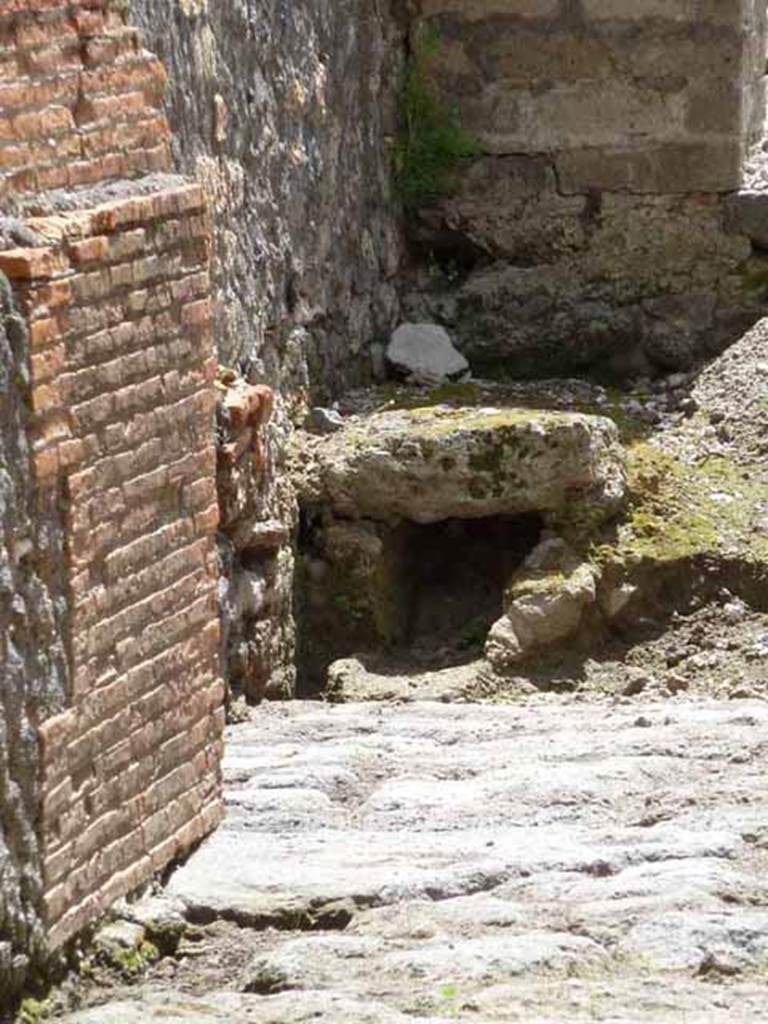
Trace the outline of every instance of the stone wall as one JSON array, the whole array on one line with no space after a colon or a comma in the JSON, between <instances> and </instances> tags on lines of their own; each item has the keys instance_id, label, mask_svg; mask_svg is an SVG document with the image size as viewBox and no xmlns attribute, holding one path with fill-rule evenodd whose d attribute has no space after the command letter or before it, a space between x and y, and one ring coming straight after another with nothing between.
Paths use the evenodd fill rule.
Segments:
<instances>
[{"instance_id":1,"label":"stone wall","mask_svg":"<svg viewBox=\"0 0 768 1024\"><path fill-rule=\"evenodd\" d=\"M213 420L215 374L210 317L210 225L202 189L170 173L169 125L158 107L165 74L125 21L125 4L109 0L0 2L3 78L0 84L0 196L19 217L1 222L0 268L10 285L3 297L6 328L16 348L3 347L5 383L12 399L2 423L12 463L3 476L4 586L0 616L0 668L4 681L0 744L0 854L20 880L0 920L0 974L17 948L30 947L37 963L108 908L111 901L144 883L213 828L220 818L220 764L224 693L219 671L218 561L215 537L218 521Z\"/></svg>"},{"instance_id":2,"label":"stone wall","mask_svg":"<svg viewBox=\"0 0 768 1024\"><path fill-rule=\"evenodd\" d=\"M173 129L176 165L201 181L214 211L214 331L220 361L244 383L273 386L276 400L263 463L255 466L243 446L231 449L220 465L224 562L230 584L223 603L230 682L250 699L291 694L294 686L293 557L291 543L297 517L295 497L285 470L285 443L292 421L300 421L312 397L327 401L348 386L371 379L371 344L386 339L399 314L395 283L401 249L397 205L390 188L388 140L394 133L404 28L394 14L395 0L297 0L288 4L266 0L214 3L203 0L131 0L131 12L171 74L166 106ZM225 413L220 429L228 444L239 432Z\"/></svg>"},{"instance_id":3,"label":"stone wall","mask_svg":"<svg viewBox=\"0 0 768 1024\"><path fill-rule=\"evenodd\" d=\"M549 154L562 193L579 195L589 189L657 194L728 191L737 188L747 146L763 126L764 100L761 80L765 69L765 3L760 0L697 3L687 0L525 0L485 3L421 0L421 14L439 29L442 45L438 59L448 91L458 99L465 125L474 132L491 155Z\"/></svg>"},{"instance_id":4,"label":"stone wall","mask_svg":"<svg viewBox=\"0 0 768 1024\"><path fill-rule=\"evenodd\" d=\"M215 3L208 0L131 0L132 15L169 71L168 108L179 169L195 174L205 187L215 211L215 330L220 359L230 367L243 360L254 380L300 395L311 385L329 393L369 375L368 345L379 333L388 331L398 310L393 280L398 268L399 242L395 204L391 194L386 138L394 132L402 31L393 15L394 0L296 0L290 4L266 0Z\"/></svg>"},{"instance_id":5,"label":"stone wall","mask_svg":"<svg viewBox=\"0 0 768 1024\"><path fill-rule=\"evenodd\" d=\"M445 282L433 281L432 307L457 330L465 350L478 367L520 375L600 368L619 376L688 367L694 359L722 347L766 309L751 287L750 244L744 234L726 232L724 196L739 189L748 149L759 133L764 116L765 0L693 3L688 0L513 0L509 2L415 0L412 42L427 25L440 41L432 60L432 75L448 105L456 105L464 126L481 144L484 155L472 164L457 190L426 215L416 237L434 250L450 276L475 271L449 305L439 296Z\"/></svg>"}]
</instances>

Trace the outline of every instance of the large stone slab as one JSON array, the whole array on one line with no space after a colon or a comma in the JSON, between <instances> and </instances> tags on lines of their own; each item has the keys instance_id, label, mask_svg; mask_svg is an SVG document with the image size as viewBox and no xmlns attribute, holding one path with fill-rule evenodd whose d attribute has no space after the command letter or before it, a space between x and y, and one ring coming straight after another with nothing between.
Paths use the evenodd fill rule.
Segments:
<instances>
[{"instance_id":1,"label":"large stone slab","mask_svg":"<svg viewBox=\"0 0 768 1024\"><path fill-rule=\"evenodd\" d=\"M620 508L625 488L624 459L615 424L606 417L516 408L453 408L437 406L419 409L390 411L353 419L346 429L329 438L304 438L294 460L294 473L303 502L330 506L337 515L389 520L402 518L425 524L445 519L539 512L555 521L606 518Z\"/></svg>"}]
</instances>

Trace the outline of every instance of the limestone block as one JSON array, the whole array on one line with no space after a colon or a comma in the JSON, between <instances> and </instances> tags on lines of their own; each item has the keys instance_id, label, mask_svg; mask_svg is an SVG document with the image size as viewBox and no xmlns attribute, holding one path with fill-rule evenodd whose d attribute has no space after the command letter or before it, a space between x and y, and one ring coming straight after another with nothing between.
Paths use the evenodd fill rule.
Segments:
<instances>
[{"instance_id":1,"label":"limestone block","mask_svg":"<svg viewBox=\"0 0 768 1024\"><path fill-rule=\"evenodd\" d=\"M404 519L427 524L449 518L469 518L536 511L554 519L604 519L622 504L625 486L624 461L615 423L603 417L515 408L453 408L438 406L414 410L384 412L351 422L344 430L328 438L300 437L294 453L294 477L301 501L309 505L326 505L339 515L389 521Z\"/></svg>"},{"instance_id":2,"label":"limestone block","mask_svg":"<svg viewBox=\"0 0 768 1024\"><path fill-rule=\"evenodd\" d=\"M419 11L424 16L432 16L442 14L450 14L458 16L467 21L478 21L497 16L513 16L519 18L552 18L559 14L559 0L485 0L424 0L420 0Z\"/></svg>"},{"instance_id":3,"label":"limestone block","mask_svg":"<svg viewBox=\"0 0 768 1024\"><path fill-rule=\"evenodd\" d=\"M744 0L736 0L730 3L722 3L717 0L707 0L703 3L692 0L583 0L583 9L586 17L597 21L616 20L625 20L641 22L651 19L662 19L667 21L684 22L705 21L714 23L739 25L745 6Z\"/></svg>"},{"instance_id":4,"label":"limestone block","mask_svg":"<svg viewBox=\"0 0 768 1024\"><path fill-rule=\"evenodd\" d=\"M686 127L691 134L713 133L730 134L740 127L742 111L744 104L744 92L737 83L722 78L712 78L699 81L688 90L687 100Z\"/></svg>"},{"instance_id":5,"label":"limestone block","mask_svg":"<svg viewBox=\"0 0 768 1024\"><path fill-rule=\"evenodd\" d=\"M626 145L637 139L673 139L681 135L685 110L681 97L667 94L619 79L609 78L602 80L586 80L558 85L553 88L523 95L523 124L528 148L533 150L557 147L590 146L618 147L625 139Z\"/></svg>"},{"instance_id":6,"label":"limestone block","mask_svg":"<svg viewBox=\"0 0 768 1024\"><path fill-rule=\"evenodd\" d=\"M527 31L510 26L508 31L496 33L482 53L482 63L487 75L504 80L505 84L523 88L540 83L551 83L553 79L553 67L557 69L557 81L561 83L595 79L608 79L616 72L612 53L613 41L605 37L576 34L569 30L543 32L537 27Z\"/></svg>"},{"instance_id":7,"label":"limestone block","mask_svg":"<svg viewBox=\"0 0 768 1024\"><path fill-rule=\"evenodd\" d=\"M591 189L645 193L676 193L729 191L738 187L740 175L741 147L738 140L717 138L702 142L671 142L664 145L643 147L635 149L617 148L611 145L603 148L581 148L563 152L556 159L559 180L564 193L576 193Z\"/></svg>"}]
</instances>

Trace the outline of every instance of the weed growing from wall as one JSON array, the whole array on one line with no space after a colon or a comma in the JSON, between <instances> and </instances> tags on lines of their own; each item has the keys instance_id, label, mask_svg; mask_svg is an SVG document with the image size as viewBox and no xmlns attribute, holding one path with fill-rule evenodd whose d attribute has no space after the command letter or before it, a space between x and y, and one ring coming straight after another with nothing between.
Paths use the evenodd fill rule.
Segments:
<instances>
[{"instance_id":1,"label":"weed growing from wall","mask_svg":"<svg viewBox=\"0 0 768 1024\"><path fill-rule=\"evenodd\" d=\"M482 151L477 141L461 127L458 111L443 100L429 72L430 61L441 45L439 32L434 28L422 27L415 37L412 52L405 69L400 98L401 124L395 148L395 183L397 192L406 211L411 212L449 193L455 188L458 173L463 162L479 155Z\"/></svg>"}]
</instances>

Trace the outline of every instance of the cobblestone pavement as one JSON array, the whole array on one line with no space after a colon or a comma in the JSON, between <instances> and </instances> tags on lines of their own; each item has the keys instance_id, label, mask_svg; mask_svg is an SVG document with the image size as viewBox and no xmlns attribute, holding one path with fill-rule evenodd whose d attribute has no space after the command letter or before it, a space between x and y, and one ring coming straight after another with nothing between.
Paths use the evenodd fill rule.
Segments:
<instances>
[{"instance_id":1,"label":"cobblestone pavement","mask_svg":"<svg viewBox=\"0 0 768 1024\"><path fill-rule=\"evenodd\" d=\"M135 981L86 986L78 996L87 1007L65 1017L69 1024L289 1024L306 1021L370 1024L440 1021L608 1022L756 1022L768 1008L768 703L761 700L644 700L542 696L508 705L427 702L330 705L305 702L264 707L248 723L230 728L225 768L229 811L226 824L172 875L158 905L184 918L182 943Z\"/></svg>"}]
</instances>

